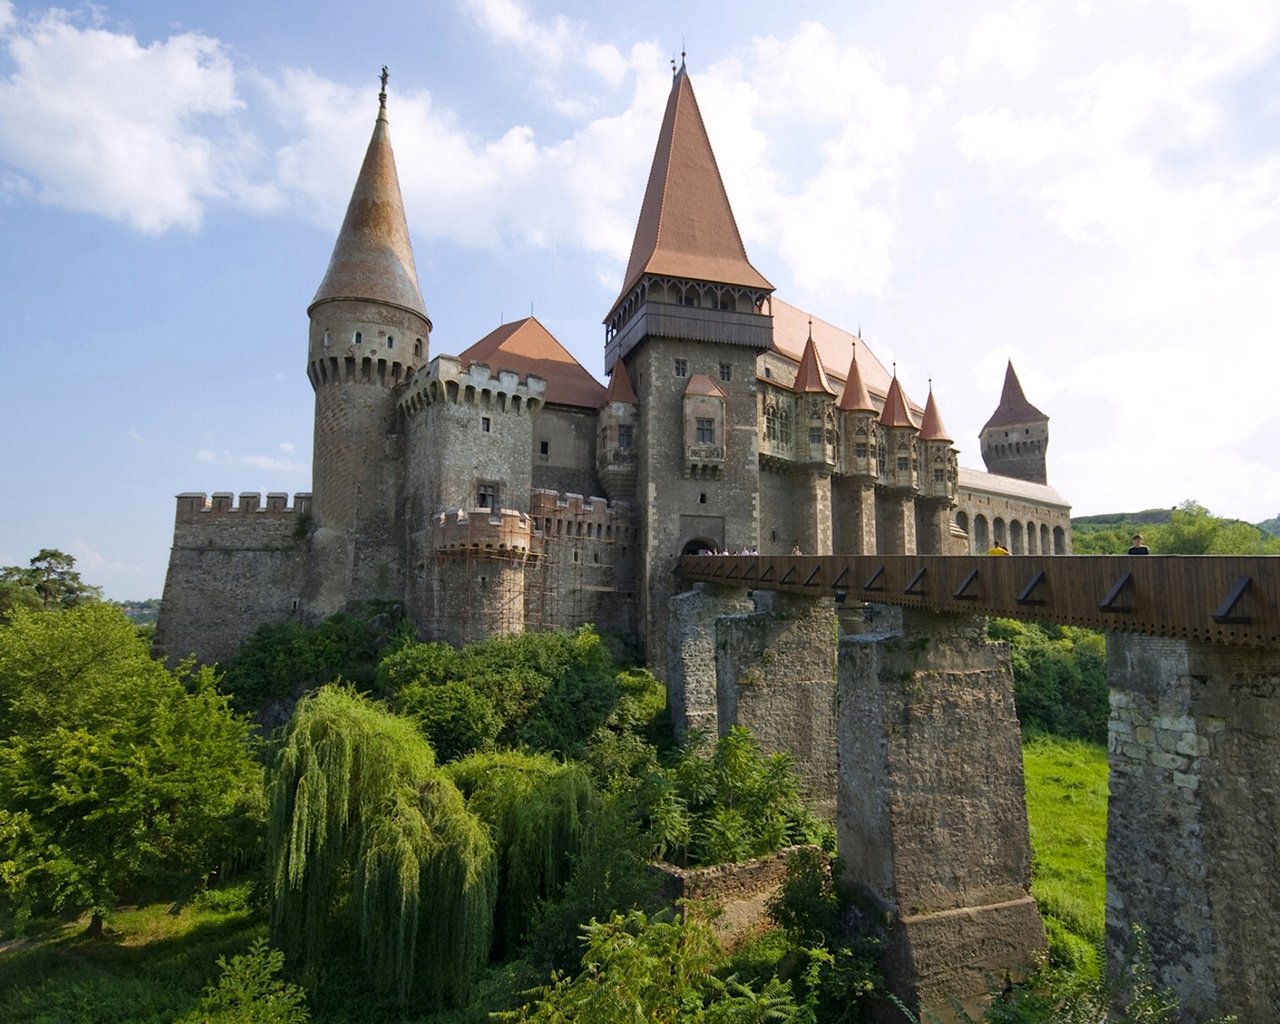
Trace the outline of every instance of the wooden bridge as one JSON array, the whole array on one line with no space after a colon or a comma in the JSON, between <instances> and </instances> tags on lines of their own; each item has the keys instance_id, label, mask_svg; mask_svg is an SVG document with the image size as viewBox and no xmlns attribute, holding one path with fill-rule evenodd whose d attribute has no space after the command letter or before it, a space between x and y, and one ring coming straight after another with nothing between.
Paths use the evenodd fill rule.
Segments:
<instances>
[{"instance_id":1,"label":"wooden bridge","mask_svg":"<svg viewBox=\"0 0 1280 1024\"><path fill-rule=\"evenodd\" d=\"M1209 641L1280 649L1280 556L1015 556L859 555L806 556L682 555L676 570L683 579L749 589L833 597L838 602L870 602L959 614L989 615L1085 627L1100 631Z\"/></svg>"}]
</instances>

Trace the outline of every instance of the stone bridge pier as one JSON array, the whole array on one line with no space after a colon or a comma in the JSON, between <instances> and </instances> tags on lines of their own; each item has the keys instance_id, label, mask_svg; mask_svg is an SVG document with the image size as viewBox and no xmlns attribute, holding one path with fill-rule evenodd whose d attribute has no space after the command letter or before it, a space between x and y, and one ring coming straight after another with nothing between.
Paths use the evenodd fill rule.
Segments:
<instances>
[{"instance_id":1,"label":"stone bridge pier","mask_svg":"<svg viewBox=\"0 0 1280 1024\"><path fill-rule=\"evenodd\" d=\"M724 734L733 723L749 726L765 750L793 753L810 799L835 820L848 877L888 939L884 968L890 990L914 1011L929 1010L948 1020L953 996L974 1012L986 999L991 981L1022 976L1046 939L1030 890L1030 859L1019 732L1014 710L1011 672L1003 649L985 642L982 618L905 611L903 633L864 634L837 641L831 599L787 594L758 594L760 610L743 608L729 588L707 588L672 599L668 687L678 729L699 726ZM899 1010L886 1006L884 1020L901 1021Z\"/></svg>"},{"instance_id":2,"label":"stone bridge pier","mask_svg":"<svg viewBox=\"0 0 1280 1024\"><path fill-rule=\"evenodd\" d=\"M1107 843L1107 943L1109 967L1121 970L1132 948L1135 923L1146 931L1156 985L1176 993L1188 1021L1234 1013L1243 1024L1264 1024L1280 1017L1280 698L1280 650L1109 633L1106 641L1111 705L1109 734L1110 798Z\"/></svg>"}]
</instances>

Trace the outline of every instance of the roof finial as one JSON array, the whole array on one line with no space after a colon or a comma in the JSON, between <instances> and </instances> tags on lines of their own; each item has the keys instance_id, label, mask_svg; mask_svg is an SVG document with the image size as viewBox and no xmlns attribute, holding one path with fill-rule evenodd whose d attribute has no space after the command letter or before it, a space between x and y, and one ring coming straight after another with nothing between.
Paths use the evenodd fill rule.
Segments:
<instances>
[{"instance_id":1,"label":"roof finial","mask_svg":"<svg viewBox=\"0 0 1280 1024\"><path fill-rule=\"evenodd\" d=\"M682 37L681 64L681 70L684 70L685 66L686 51L685 46L685 40L683 36Z\"/></svg>"},{"instance_id":2,"label":"roof finial","mask_svg":"<svg viewBox=\"0 0 1280 1024\"><path fill-rule=\"evenodd\" d=\"M930 394L932 394L932 380L931 375L928 379L928 389Z\"/></svg>"},{"instance_id":3,"label":"roof finial","mask_svg":"<svg viewBox=\"0 0 1280 1024\"><path fill-rule=\"evenodd\" d=\"M812 317L808 317L808 334L809 340L812 340Z\"/></svg>"},{"instance_id":4,"label":"roof finial","mask_svg":"<svg viewBox=\"0 0 1280 1024\"><path fill-rule=\"evenodd\" d=\"M896 380L896 359L892 363L892 375Z\"/></svg>"},{"instance_id":5,"label":"roof finial","mask_svg":"<svg viewBox=\"0 0 1280 1024\"><path fill-rule=\"evenodd\" d=\"M387 97L386 88L389 75L387 66L383 65L381 69L380 79L381 85L381 90L379 94L379 99L380 107L385 110Z\"/></svg>"}]
</instances>

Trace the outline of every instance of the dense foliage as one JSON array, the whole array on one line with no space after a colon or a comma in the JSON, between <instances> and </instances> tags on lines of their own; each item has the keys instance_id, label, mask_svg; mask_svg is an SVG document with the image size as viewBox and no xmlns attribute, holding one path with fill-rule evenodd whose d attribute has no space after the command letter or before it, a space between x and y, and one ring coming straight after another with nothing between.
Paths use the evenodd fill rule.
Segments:
<instances>
[{"instance_id":1,"label":"dense foliage","mask_svg":"<svg viewBox=\"0 0 1280 1024\"><path fill-rule=\"evenodd\" d=\"M176 896L193 890L250 838L259 800L261 771L252 756L247 724L230 712L207 671L174 674L152 659L127 618L114 606L95 602L40 613L15 608L7 625L0 626L0 906L18 921L48 910L94 910L94 924L123 898L160 890Z\"/></svg>"},{"instance_id":2,"label":"dense foliage","mask_svg":"<svg viewBox=\"0 0 1280 1024\"><path fill-rule=\"evenodd\" d=\"M1150 524L1124 519L1114 523L1073 525L1072 542L1076 554L1123 554L1129 549L1133 533L1141 533L1152 554L1191 554L1238 555L1280 554L1280 538L1260 527L1243 522L1214 516L1203 506L1191 499L1172 509L1167 522Z\"/></svg>"},{"instance_id":3,"label":"dense foliage","mask_svg":"<svg viewBox=\"0 0 1280 1024\"><path fill-rule=\"evenodd\" d=\"M0 621L7 617L13 608L42 609L68 608L101 598L101 589L85 583L76 569L74 557L56 549L43 549L31 558L27 566L0 566Z\"/></svg>"},{"instance_id":4,"label":"dense foliage","mask_svg":"<svg viewBox=\"0 0 1280 1024\"><path fill-rule=\"evenodd\" d=\"M435 763L430 747L410 721L394 716L350 689L330 685L301 701L289 726L270 783L268 846L272 853L273 937L310 972L318 971L325 957L345 948L359 949L378 994L405 1001L417 985L426 1001L436 1005L465 998L475 968L488 955L495 895L495 868L492 842L485 826L466 809L462 795Z\"/></svg>"},{"instance_id":5,"label":"dense foliage","mask_svg":"<svg viewBox=\"0 0 1280 1024\"><path fill-rule=\"evenodd\" d=\"M1044 625L1007 619L991 619L988 623L988 637L1009 644L1014 682L1016 710L1022 729L1033 732L1047 732L1064 737L1102 743L1106 741L1109 710L1109 693L1106 671L1105 641L1101 634L1077 627Z\"/></svg>"}]
</instances>

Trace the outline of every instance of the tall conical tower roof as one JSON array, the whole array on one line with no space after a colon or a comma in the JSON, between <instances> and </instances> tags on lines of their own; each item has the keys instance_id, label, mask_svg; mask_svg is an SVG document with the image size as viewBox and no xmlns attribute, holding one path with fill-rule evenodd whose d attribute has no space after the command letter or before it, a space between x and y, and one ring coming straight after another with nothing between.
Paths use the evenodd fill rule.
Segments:
<instances>
[{"instance_id":1,"label":"tall conical tower roof","mask_svg":"<svg viewBox=\"0 0 1280 1024\"><path fill-rule=\"evenodd\" d=\"M795 394L818 393L834 396L836 391L830 384L821 363L812 334L812 324L810 323L809 335L802 355L793 387Z\"/></svg>"},{"instance_id":2,"label":"tall conical tower roof","mask_svg":"<svg viewBox=\"0 0 1280 1024\"><path fill-rule=\"evenodd\" d=\"M386 108L386 91L379 93L379 109L373 133L326 273L310 306L336 299L363 299L400 306L427 318L426 308L420 291L389 132Z\"/></svg>"},{"instance_id":3,"label":"tall conical tower roof","mask_svg":"<svg viewBox=\"0 0 1280 1024\"><path fill-rule=\"evenodd\" d=\"M605 397L605 403L613 402L634 405L638 402L623 360L618 360L614 365Z\"/></svg>"},{"instance_id":4,"label":"tall conical tower roof","mask_svg":"<svg viewBox=\"0 0 1280 1024\"><path fill-rule=\"evenodd\" d=\"M915 429L917 425L912 417L909 404L895 373L891 383L879 421L883 425L889 427L909 427Z\"/></svg>"},{"instance_id":5,"label":"tall conical tower roof","mask_svg":"<svg viewBox=\"0 0 1280 1024\"><path fill-rule=\"evenodd\" d=\"M855 340L853 347L849 369L844 388L837 405L841 410L852 411L876 411L863 380L858 363L857 348L857 341Z\"/></svg>"},{"instance_id":6,"label":"tall conical tower roof","mask_svg":"<svg viewBox=\"0 0 1280 1024\"><path fill-rule=\"evenodd\" d=\"M941 419L931 386L924 412L919 436L921 440L938 441L952 441Z\"/></svg>"},{"instance_id":7,"label":"tall conical tower roof","mask_svg":"<svg viewBox=\"0 0 1280 1024\"><path fill-rule=\"evenodd\" d=\"M686 70L682 63L674 78L657 145L619 302L646 273L770 290L774 287L749 263Z\"/></svg>"},{"instance_id":8,"label":"tall conical tower roof","mask_svg":"<svg viewBox=\"0 0 1280 1024\"><path fill-rule=\"evenodd\" d=\"M1010 359L1007 365L1006 374L998 407L982 429L1018 424L1048 421L1049 417L1034 406L1026 399Z\"/></svg>"}]
</instances>

